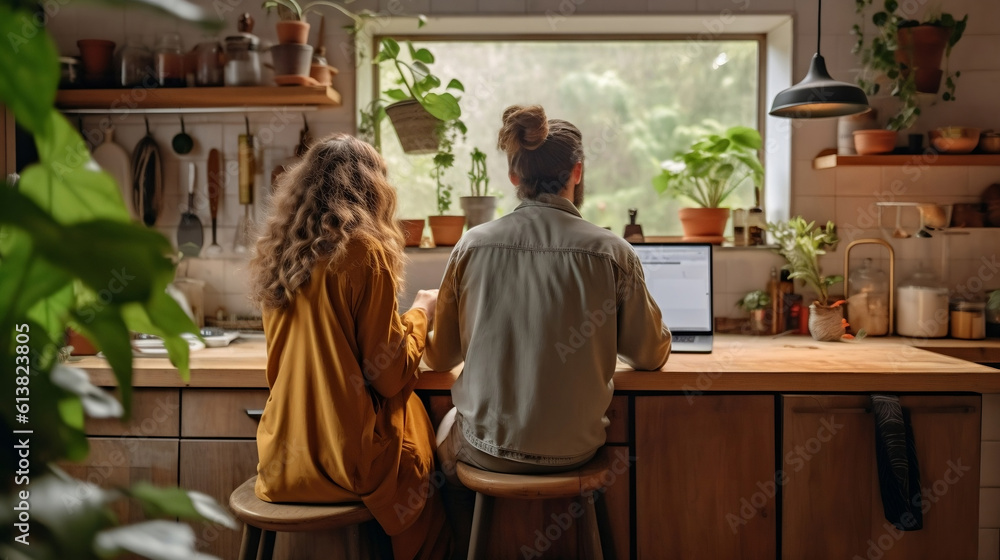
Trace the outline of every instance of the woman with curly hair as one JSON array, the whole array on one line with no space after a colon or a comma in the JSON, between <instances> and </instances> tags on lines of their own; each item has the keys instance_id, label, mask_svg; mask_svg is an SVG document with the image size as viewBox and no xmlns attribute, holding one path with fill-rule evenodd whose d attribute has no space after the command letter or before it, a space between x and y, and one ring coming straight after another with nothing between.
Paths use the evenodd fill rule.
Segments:
<instances>
[{"instance_id":1,"label":"woman with curly hair","mask_svg":"<svg viewBox=\"0 0 1000 560\"><path fill-rule=\"evenodd\" d=\"M395 559L442 558L448 554L450 536L439 495L431 489L430 476L434 469L434 432L425 409L413 390L425 339L436 305L436 291L420 291L411 309L400 316L396 299L404 262L403 237L395 219L396 194L387 179L384 161L371 146L349 135L337 134L316 143L298 165L280 178L271 212L250 264L252 295L262 308L267 344L266 372L270 393L257 433L259 459L256 495L268 502L338 503L362 500L390 537Z\"/></svg>"}]
</instances>

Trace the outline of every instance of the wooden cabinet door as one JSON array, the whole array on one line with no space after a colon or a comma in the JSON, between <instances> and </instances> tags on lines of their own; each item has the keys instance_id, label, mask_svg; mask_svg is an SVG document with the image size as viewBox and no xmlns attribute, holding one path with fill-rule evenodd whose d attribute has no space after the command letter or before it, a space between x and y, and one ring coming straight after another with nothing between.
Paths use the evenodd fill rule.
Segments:
<instances>
[{"instance_id":1,"label":"wooden cabinet door","mask_svg":"<svg viewBox=\"0 0 1000 560\"><path fill-rule=\"evenodd\" d=\"M158 486L176 486L178 478L178 439L117 438L89 437L90 453L82 463L62 462L58 465L71 476L104 488L127 487L139 481L146 481ZM112 509L122 523L140 522L146 519L140 506L132 501L123 499L112 503Z\"/></svg>"},{"instance_id":2,"label":"wooden cabinet door","mask_svg":"<svg viewBox=\"0 0 1000 560\"><path fill-rule=\"evenodd\" d=\"M874 420L865 410L870 407L870 399L864 395L841 395L829 396L804 395L783 397L782 449L779 479L782 483L782 558L790 560L848 560L859 554L863 559L873 524L872 497L878 494L874 449Z\"/></svg>"},{"instance_id":3,"label":"wooden cabinet door","mask_svg":"<svg viewBox=\"0 0 1000 560\"><path fill-rule=\"evenodd\" d=\"M639 558L685 558L768 559L776 556L775 439L774 397L767 395L704 395L689 400L687 396L651 396L634 398L637 554Z\"/></svg>"},{"instance_id":4,"label":"wooden cabinet door","mask_svg":"<svg viewBox=\"0 0 1000 560\"><path fill-rule=\"evenodd\" d=\"M228 508L230 494L241 484L257 474L258 454L255 440L182 440L180 446L180 486L188 490L194 490L207 494ZM242 527L236 531L212 524L191 524L196 532L198 550L226 559L238 557Z\"/></svg>"},{"instance_id":5,"label":"wooden cabinet door","mask_svg":"<svg viewBox=\"0 0 1000 560\"><path fill-rule=\"evenodd\" d=\"M884 517L877 475L874 421L867 395L836 395L832 396L783 396L783 467L787 483L783 485L782 556L788 559L841 559L845 558L916 559L975 559L977 555L978 507L980 448L980 396L903 396L900 404L910 412L924 498L923 528L919 531L899 532Z\"/></svg>"},{"instance_id":6,"label":"wooden cabinet door","mask_svg":"<svg viewBox=\"0 0 1000 560\"><path fill-rule=\"evenodd\" d=\"M902 533L887 525L878 492L873 496L875 525L870 542L885 552L883 560L941 559L958 560L975 560L978 556L978 519L979 509L981 396L977 395L965 396L911 396L901 397L901 405L910 412L923 496L923 526L922 530Z\"/></svg>"}]
</instances>

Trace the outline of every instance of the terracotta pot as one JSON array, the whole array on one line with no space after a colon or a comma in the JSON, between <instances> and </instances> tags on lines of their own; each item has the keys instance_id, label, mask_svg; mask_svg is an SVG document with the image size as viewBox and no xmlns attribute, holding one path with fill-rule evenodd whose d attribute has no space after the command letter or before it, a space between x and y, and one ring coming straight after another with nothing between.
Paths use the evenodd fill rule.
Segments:
<instances>
[{"instance_id":1,"label":"terracotta pot","mask_svg":"<svg viewBox=\"0 0 1000 560\"><path fill-rule=\"evenodd\" d=\"M460 198L460 203L466 218L466 223L469 229L493 220L496 215L497 197L493 196L464 196Z\"/></svg>"},{"instance_id":2,"label":"terracotta pot","mask_svg":"<svg viewBox=\"0 0 1000 560\"><path fill-rule=\"evenodd\" d=\"M67 336L66 345L74 347L71 355L79 356L86 355L96 355L98 352L97 348L85 337L81 334L72 329L67 329Z\"/></svg>"},{"instance_id":3,"label":"terracotta pot","mask_svg":"<svg viewBox=\"0 0 1000 560\"><path fill-rule=\"evenodd\" d=\"M679 209L678 213L681 220L685 238L704 237L722 237L729 217L730 208L703 208L693 207Z\"/></svg>"},{"instance_id":4,"label":"terracotta pot","mask_svg":"<svg viewBox=\"0 0 1000 560\"><path fill-rule=\"evenodd\" d=\"M404 219L399 220L400 226L403 231L405 240L405 246L410 247L416 247L420 245L425 224L425 219Z\"/></svg>"},{"instance_id":5,"label":"terracotta pot","mask_svg":"<svg viewBox=\"0 0 1000 560\"><path fill-rule=\"evenodd\" d=\"M284 44L303 44L308 43L308 38L310 26L307 22L294 20L281 20L276 25L277 34L279 43Z\"/></svg>"},{"instance_id":6,"label":"terracotta pot","mask_svg":"<svg viewBox=\"0 0 1000 560\"><path fill-rule=\"evenodd\" d=\"M920 25L918 26L900 28L897 32L897 40L898 44L895 54L895 59L900 64L904 78L911 71L915 71L915 79L917 91L923 93L938 93L943 72L940 68L943 57L951 32L949 28L932 25Z\"/></svg>"},{"instance_id":7,"label":"terracotta pot","mask_svg":"<svg viewBox=\"0 0 1000 560\"><path fill-rule=\"evenodd\" d=\"M309 75L321 85L332 85L332 78L339 72L337 68L324 64L317 64L313 63L310 67L310 71Z\"/></svg>"},{"instance_id":8,"label":"terracotta pot","mask_svg":"<svg viewBox=\"0 0 1000 560\"><path fill-rule=\"evenodd\" d=\"M98 85L110 80L115 43L112 41L100 39L84 39L76 41L80 50L85 81L93 85Z\"/></svg>"},{"instance_id":9,"label":"terracotta pot","mask_svg":"<svg viewBox=\"0 0 1000 560\"><path fill-rule=\"evenodd\" d=\"M437 152L439 141L436 130L440 121L424 109L416 100L411 99L394 103L386 107L386 112L392 123L404 152L408 154L425 154Z\"/></svg>"},{"instance_id":10,"label":"terracotta pot","mask_svg":"<svg viewBox=\"0 0 1000 560\"><path fill-rule=\"evenodd\" d=\"M845 329L843 325L844 313L843 306L831 307L818 305L816 302L809 306L809 329L810 333L815 340L822 341L840 341L842 336L846 333Z\"/></svg>"},{"instance_id":11,"label":"terracotta pot","mask_svg":"<svg viewBox=\"0 0 1000 560\"><path fill-rule=\"evenodd\" d=\"M457 216L440 215L429 217L429 222L435 245L440 246L453 246L458 242L462 235L465 224L465 216Z\"/></svg>"},{"instance_id":12,"label":"terracotta pot","mask_svg":"<svg viewBox=\"0 0 1000 560\"><path fill-rule=\"evenodd\" d=\"M895 148L897 132L883 129L873 129L869 130L857 130L853 132L854 137L855 149L858 155L867 155L888 153L892 152Z\"/></svg>"}]
</instances>

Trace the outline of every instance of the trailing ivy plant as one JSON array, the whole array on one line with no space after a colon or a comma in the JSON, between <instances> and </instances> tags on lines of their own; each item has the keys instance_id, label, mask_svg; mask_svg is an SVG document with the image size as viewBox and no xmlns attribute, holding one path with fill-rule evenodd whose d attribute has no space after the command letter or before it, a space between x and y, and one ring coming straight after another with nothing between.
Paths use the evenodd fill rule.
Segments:
<instances>
[{"instance_id":1,"label":"trailing ivy plant","mask_svg":"<svg viewBox=\"0 0 1000 560\"><path fill-rule=\"evenodd\" d=\"M174 518L210 520L234 526L227 512L204 494L140 483L127 488L107 489L68 477L53 464L59 460L82 461L89 453L83 417L129 417L133 367L130 331L160 335L182 379L188 380L188 345L181 334L198 332L195 325L165 290L175 275L171 243L161 234L131 220L117 184L94 164L79 132L53 107L60 74L56 45L41 26L37 3L1 0L0 9L0 103L11 110L17 122L33 137L39 160L24 169L18 181L0 183L0 361L8 400L0 409L3 434L13 434L14 444L3 447L2 496L0 556L11 559L82 560L113 557L126 551L157 559L208 558L195 551L193 529ZM86 336L105 355L117 381L121 403L91 384L85 372L59 360L67 325ZM118 500L137 500L151 521L122 526L108 505ZM180 18L208 21L202 9L184 1L147 3Z\"/></svg>"},{"instance_id":2,"label":"trailing ivy plant","mask_svg":"<svg viewBox=\"0 0 1000 560\"><path fill-rule=\"evenodd\" d=\"M862 70L857 77L857 84L869 95L876 95L881 89L878 79L883 76L888 79L889 93L899 100L899 110L887 120L887 130L903 130L913 125L921 114L914 72L904 72L896 58L898 29L922 25L932 25L949 29L949 34L945 52L945 86L941 98L945 101L955 101L956 80L961 76L960 70L952 73L946 68L952 49L963 36L967 24L968 14L959 20L949 13L932 13L922 21L905 17L898 0L882 0L881 6L869 16L869 11L875 0L854 0L858 20L850 30L857 37L852 52L861 58ZM877 28L877 33L867 42L864 30L869 21Z\"/></svg>"},{"instance_id":3,"label":"trailing ivy plant","mask_svg":"<svg viewBox=\"0 0 1000 560\"><path fill-rule=\"evenodd\" d=\"M771 242L778 246L773 250L785 258L786 264L781 268L790 271L789 278L801 280L803 284L811 288L817 295L816 305L825 306L829 305L829 287L844 280L842 275L824 276L821 272L818 258L829 250L834 250L839 242L834 223L830 221L823 227L817 227L814 222L807 222L800 215L785 222L767 224Z\"/></svg>"},{"instance_id":4,"label":"trailing ivy plant","mask_svg":"<svg viewBox=\"0 0 1000 560\"><path fill-rule=\"evenodd\" d=\"M460 135L464 138L466 131L460 120L455 119L448 121L440 121L435 132L439 138L438 150L435 154L432 161L431 176L435 181L436 187L436 198L438 215L443 215L450 210L452 202L452 195L454 188L452 184L445 182L444 176L447 170L453 167L455 162L454 145Z\"/></svg>"}]
</instances>

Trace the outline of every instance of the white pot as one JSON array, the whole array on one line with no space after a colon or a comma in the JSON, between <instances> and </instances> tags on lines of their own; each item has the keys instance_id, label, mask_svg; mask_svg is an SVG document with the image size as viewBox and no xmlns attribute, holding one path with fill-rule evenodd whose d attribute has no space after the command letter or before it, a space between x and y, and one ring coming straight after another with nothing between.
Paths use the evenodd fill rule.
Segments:
<instances>
[{"instance_id":1,"label":"white pot","mask_svg":"<svg viewBox=\"0 0 1000 560\"><path fill-rule=\"evenodd\" d=\"M466 217L466 224L469 229L481 224L491 221L496 217L497 197L493 196L464 196L460 198L460 204Z\"/></svg>"}]
</instances>

